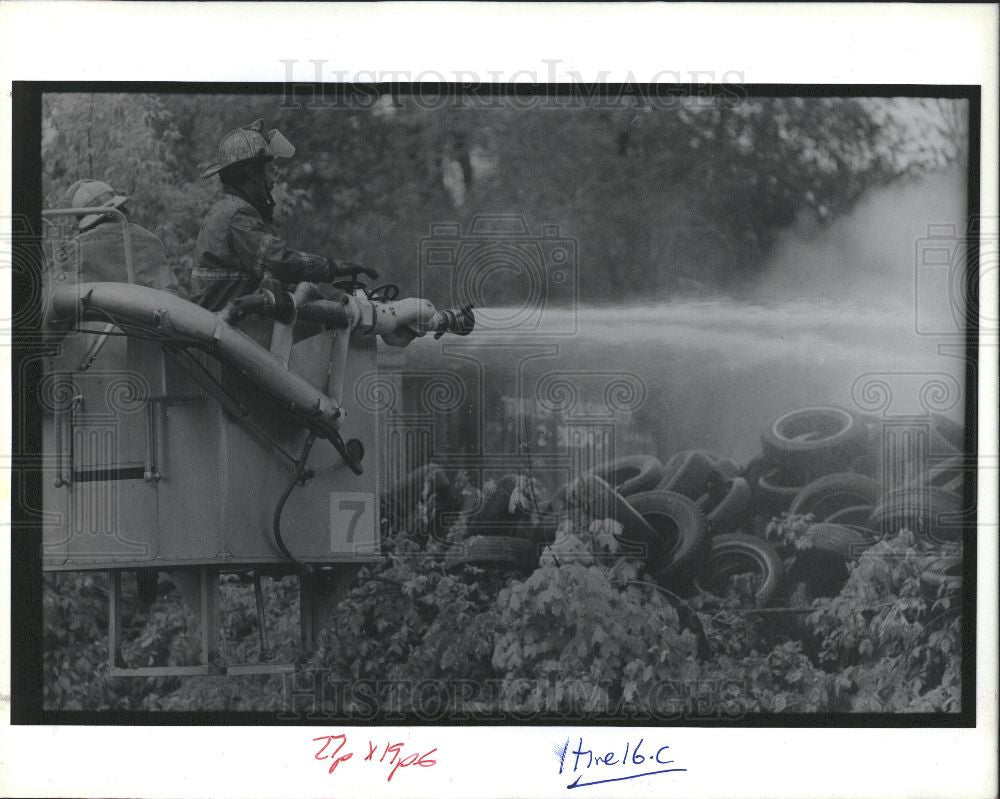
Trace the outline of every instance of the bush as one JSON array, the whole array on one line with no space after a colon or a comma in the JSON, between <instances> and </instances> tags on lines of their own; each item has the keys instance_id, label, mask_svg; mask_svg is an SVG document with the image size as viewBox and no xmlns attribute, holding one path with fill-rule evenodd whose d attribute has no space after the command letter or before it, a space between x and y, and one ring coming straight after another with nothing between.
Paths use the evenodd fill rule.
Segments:
<instances>
[{"instance_id":1,"label":"bush","mask_svg":"<svg viewBox=\"0 0 1000 799\"><path fill-rule=\"evenodd\" d=\"M392 551L383 561L364 567L343 601L334 609L309 665L327 681L324 710L362 718L414 713L432 720L463 718L602 717L707 718L730 722L750 713L841 711L898 712L956 712L960 707L961 608L946 596L928 599L921 594L919 577L935 556L907 530L874 546L849 567L849 579L836 597L812 600L809 612L749 609L738 600L683 600L648 581L639 562L619 557L615 522L566 517L536 570L528 576L467 566L457 575L444 570L442 555L450 542L402 529L392 535ZM286 711L287 684L278 676L135 679L108 678L106 624L108 581L102 574L45 575L45 704L52 709L241 710ZM123 657L128 665L164 665L194 662L199 649L196 622L176 591L167 591L148 612L125 603ZM255 609L250 588L231 575L219 586L228 658L247 662L260 654ZM297 580L263 581L269 636L276 660L299 657ZM794 545L803 525L786 518L771 526L772 533ZM461 538L460 524L448 533Z\"/></svg>"}]
</instances>

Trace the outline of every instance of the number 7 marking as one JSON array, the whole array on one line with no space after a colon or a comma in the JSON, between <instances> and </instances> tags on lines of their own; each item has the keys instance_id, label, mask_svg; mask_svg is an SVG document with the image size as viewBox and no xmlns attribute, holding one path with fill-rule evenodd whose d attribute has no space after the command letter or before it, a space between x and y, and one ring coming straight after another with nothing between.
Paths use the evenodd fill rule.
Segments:
<instances>
[{"instance_id":1,"label":"number 7 marking","mask_svg":"<svg viewBox=\"0 0 1000 799\"><path fill-rule=\"evenodd\" d=\"M377 508L375 494L367 492L330 492L330 552L354 552L359 546L364 547L366 542L372 541L375 535L375 521L377 517Z\"/></svg>"},{"instance_id":2,"label":"number 7 marking","mask_svg":"<svg viewBox=\"0 0 1000 799\"><path fill-rule=\"evenodd\" d=\"M354 542L354 538L358 522L366 509L367 503L363 500L340 500L339 505L339 511L353 511L353 514L349 522L346 543L350 544Z\"/></svg>"}]
</instances>

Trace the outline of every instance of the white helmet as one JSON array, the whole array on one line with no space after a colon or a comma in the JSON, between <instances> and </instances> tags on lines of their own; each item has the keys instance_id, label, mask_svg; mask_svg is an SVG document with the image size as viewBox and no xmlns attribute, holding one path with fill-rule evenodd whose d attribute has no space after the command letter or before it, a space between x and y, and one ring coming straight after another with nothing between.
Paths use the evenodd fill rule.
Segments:
<instances>
[{"instance_id":1,"label":"white helmet","mask_svg":"<svg viewBox=\"0 0 1000 799\"><path fill-rule=\"evenodd\" d=\"M263 127L263 119L258 119L251 124L229 132L220 141L217 161L207 166L202 173L202 178L207 178L230 166L260 158L269 160L277 157L284 158L291 157L295 152L294 146L276 129L264 132Z\"/></svg>"},{"instance_id":2,"label":"white helmet","mask_svg":"<svg viewBox=\"0 0 1000 799\"><path fill-rule=\"evenodd\" d=\"M66 206L73 208L104 207L117 208L123 205L128 199L127 195L119 194L108 184L102 181L90 179L85 179L75 182L66 192L64 202ZM105 216L101 214L90 214L78 219L78 229L82 231L92 226Z\"/></svg>"}]
</instances>

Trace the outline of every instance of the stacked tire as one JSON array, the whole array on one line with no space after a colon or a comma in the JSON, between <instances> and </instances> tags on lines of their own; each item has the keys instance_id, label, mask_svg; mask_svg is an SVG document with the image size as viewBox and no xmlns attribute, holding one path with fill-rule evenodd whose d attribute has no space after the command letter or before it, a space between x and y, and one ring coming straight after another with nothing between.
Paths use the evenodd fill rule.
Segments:
<instances>
[{"instance_id":1,"label":"stacked tire","mask_svg":"<svg viewBox=\"0 0 1000 799\"><path fill-rule=\"evenodd\" d=\"M961 541L970 521L962 513L962 497L968 475L962 451L966 437L962 426L939 414L931 414L929 448L938 456L928 464L886 464L881 468L877 457L878 423L841 408L815 407L783 413L771 420L762 431L762 454L749 463L744 472L753 489L758 531L768 520L784 512L811 519L812 525L788 562L791 583L804 582L815 597L837 594L847 577L849 563L880 540L908 529L922 544L952 546ZM890 470L904 466L907 477L903 484L884 490ZM883 480L874 479L881 471Z\"/></svg>"},{"instance_id":2,"label":"stacked tire","mask_svg":"<svg viewBox=\"0 0 1000 799\"><path fill-rule=\"evenodd\" d=\"M446 567L455 570L470 564L482 569L523 573L537 566L539 552L554 540L558 522L565 513L581 507L594 519L613 519L620 523L619 554L641 559L661 587L682 597L726 597L746 585L757 607L776 602L787 584L805 583L813 596L836 595L847 578L849 564L882 538L908 528L920 539L953 545L962 540L970 521L962 514L962 493L969 481L963 451L965 429L944 417L932 414L931 437L934 451L946 454L925 468L909 469L906 482L885 492L878 476L878 422L836 406L814 406L783 412L769 421L761 431L761 453L741 468L732 460L698 448L679 451L663 462L650 455L633 455L604 464L554 492L546 502L526 512L515 503L520 477L512 473L497 479L493 492L479 493L477 501L462 509L469 537L446 554ZM768 522L786 512L810 522L800 546L780 548L763 539ZM436 464L430 464L404 481L411 494L419 484L424 495L446 495L447 479ZM950 562L928 572L927 590L954 591L956 566Z\"/></svg>"},{"instance_id":3,"label":"stacked tire","mask_svg":"<svg viewBox=\"0 0 1000 799\"><path fill-rule=\"evenodd\" d=\"M818 406L798 409L779 414L767 423L761 433L762 454L746 467L759 514L766 519L789 510L802 488L818 479L832 474L874 472L870 427L861 416L843 408L831 406Z\"/></svg>"},{"instance_id":4,"label":"stacked tire","mask_svg":"<svg viewBox=\"0 0 1000 799\"><path fill-rule=\"evenodd\" d=\"M754 605L766 605L779 597L784 578L780 556L767 542L746 533L753 507L753 494L742 470L731 460L700 450L683 450L663 464L649 456L627 458L601 467L555 493L550 509L557 513L581 505L593 517L612 518L621 524L622 553L641 558L656 582L668 591L682 597L705 596L723 598L736 578L745 577L751 586Z\"/></svg>"}]
</instances>

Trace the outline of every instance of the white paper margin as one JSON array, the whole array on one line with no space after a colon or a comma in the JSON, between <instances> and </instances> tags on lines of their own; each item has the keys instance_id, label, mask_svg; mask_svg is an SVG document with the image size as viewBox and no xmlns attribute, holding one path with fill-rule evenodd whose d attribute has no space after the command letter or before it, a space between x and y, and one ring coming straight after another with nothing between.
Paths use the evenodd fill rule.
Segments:
<instances>
[{"instance_id":1,"label":"white paper margin","mask_svg":"<svg viewBox=\"0 0 1000 799\"><path fill-rule=\"evenodd\" d=\"M10 217L10 80L87 80L282 81L282 59L325 60L324 68L353 76L399 71L428 80L452 80L458 71L502 79L549 80L550 70L577 70L584 79L711 81L739 72L747 83L982 84L981 209L984 235L997 236L997 8L991 5L813 4L570 5L382 4L373 5L12 2L0 4L0 68L3 110L0 215ZM0 535L0 715L0 795L47 796L546 796L564 792L566 782L557 776L552 746L575 733L564 728L313 728L9 727L9 539ZM979 552L977 633L978 729L588 729L587 740L608 750L639 737L671 745L689 773L580 790L587 795L732 797L883 796L936 797L994 796L997 782L997 475L995 467L981 474ZM331 777L313 758L313 736L344 730L364 753L367 738L403 740L418 750L438 746L437 767L398 775L388 784L380 774L345 767ZM979 375L980 455L996 465L997 341L983 340ZM997 320L996 264L982 279L982 317ZM3 447L11 441L9 393L10 349L3 346ZM4 525L10 517L10 485L0 486ZM0 294L9 305L10 273L0 269Z\"/></svg>"}]
</instances>

